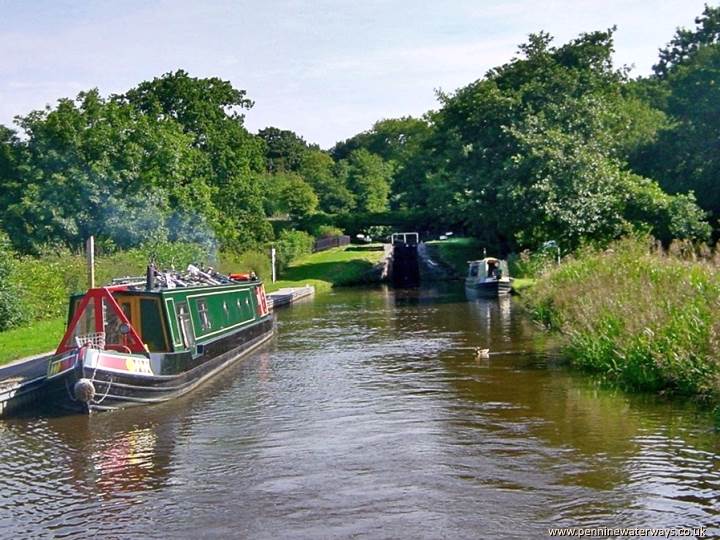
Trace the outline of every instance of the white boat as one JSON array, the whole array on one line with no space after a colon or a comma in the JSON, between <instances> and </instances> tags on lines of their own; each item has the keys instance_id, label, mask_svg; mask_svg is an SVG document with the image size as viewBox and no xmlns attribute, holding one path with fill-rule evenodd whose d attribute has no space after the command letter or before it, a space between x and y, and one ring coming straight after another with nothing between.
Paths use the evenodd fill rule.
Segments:
<instances>
[{"instance_id":1,"label":"white boat","mask_svg":"<svg viewBox=\"0 0 720 540\"><path fill-rule=\"evenodd\" d=\"M479 296L488 297L493 297L506 295L510 293L511 289L511 280L509 273L507 262L503 260L489 257L480 260L468 261L469 266L465 284L466 289L471 290Z\"/></svg>"}]
</instances>

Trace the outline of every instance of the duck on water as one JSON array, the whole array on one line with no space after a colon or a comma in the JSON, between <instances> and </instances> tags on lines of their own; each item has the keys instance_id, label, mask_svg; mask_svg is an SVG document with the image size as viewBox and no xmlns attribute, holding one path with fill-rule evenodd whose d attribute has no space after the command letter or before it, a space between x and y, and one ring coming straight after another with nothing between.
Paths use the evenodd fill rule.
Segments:
<instances>
[{"instance_id":1,"label":"duck on water","mask_svg":"<svg viewBox=\"0 0 720 540\"><path fill-rule=\"evenodd\" d=\"M204 271L191 264L185 273L159 271L151 264L145 280L134 278L116 280L109 286L89 289L85 294L71 297L67 329L54 355L49 359L42 400L51 408L86 413L167 401L188 392L270 338L274 329L274 319L268 308L263 284L254 275L234 274L226 276L210 270Z\"/></svg>"}]
</instances>

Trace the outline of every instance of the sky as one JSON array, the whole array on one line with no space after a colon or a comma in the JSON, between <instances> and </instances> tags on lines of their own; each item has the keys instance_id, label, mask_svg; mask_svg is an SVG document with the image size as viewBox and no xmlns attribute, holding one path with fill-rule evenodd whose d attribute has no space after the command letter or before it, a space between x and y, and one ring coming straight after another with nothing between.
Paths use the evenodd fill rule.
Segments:
<instances>
[{"instance_id":1,"label":"sky","mask_svg":"<svg viewBox=\"0 0 720 540\"><path fill-rule=\"evenodd\" d=\"M617 26L615 64L633 66L632 75L647 75L656 61L658 49L667 43L678 27L692 27L706 0L413 0L305 0L0 0L0 124L10 125L14 118L91 88L98 88L102 94L120 93L164 73L182 69L197 77L217 76L246 91L256 105L246 113L246 126L253 132L268 126L290 129L324 148L369 128L379 119L421 114L437 107L436 90L452 91L482 77L490 68L509 61L529 34L543 30L552 34L559 45L582 33Z\"/></svg>"}]
</instances>

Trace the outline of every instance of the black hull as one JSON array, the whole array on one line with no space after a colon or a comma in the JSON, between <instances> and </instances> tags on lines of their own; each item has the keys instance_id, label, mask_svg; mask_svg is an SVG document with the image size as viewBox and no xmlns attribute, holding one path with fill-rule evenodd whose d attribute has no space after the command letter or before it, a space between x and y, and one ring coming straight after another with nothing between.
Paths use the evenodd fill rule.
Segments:
<instances>
[{"instance_id":1,"label":"black hull","mask_svg":"<svg viewBox=\"0 0 720 540\"><path fill-rule=\"evenodd\" d=\"M507 295L511 294L511 283L506 281L492 281L490 282L483 282L470 284L466 283L466 289L472 291L473 295L484 298L489 298Z\"/></svg>"},{"instance_id":2,"label":"black hull","mask_svg":"<svg viewBox=\"0 0 720 540\"><path fill-rule=\"evenodd\" d=\"M47 404L54 409L59 408L85 414L96 411L104 411L135 406L162 403L179 397L189 392L237 361L243 356L267 342L273 335L274 320L271 316L234 333L204 345L204 354L200 357L191 360L194 367L179 373L164 375L143 375L83 367L79 367L49 382L47 390ZM95 390L95 399L88 404L75 400L72 391L75 384L81 378L91 379Z\"/></svg>"}]
</instances>

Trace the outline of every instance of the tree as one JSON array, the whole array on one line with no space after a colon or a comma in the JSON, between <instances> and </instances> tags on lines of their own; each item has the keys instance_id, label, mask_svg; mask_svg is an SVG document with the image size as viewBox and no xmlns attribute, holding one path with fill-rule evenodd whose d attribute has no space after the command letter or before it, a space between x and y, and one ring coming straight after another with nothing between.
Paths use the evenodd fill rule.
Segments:
<instances>
[{"instance_id":1,"label":"tree","mask_svg":"<svg viewBox=\"0 0 720 540\"><path fill-rule=\"evenodd\" d=\"M714 217L720 216L720 157L718 153L718 136L720 129L720 45L704 46L696 52L691 60L673 70L665 81L670 91L666 110L673 123L666 130L662 131L656 142L644 150L641 171L658 179L662 186L672 193L695 192L702 207L713 213Z\"/></svg>"},{"instance_id":2,"label":"tree","mask_svg":"<svg viewBox=\"0 0 720 540\"><path fill-rule=\"evenodd\" d=\"M266 148L265 155L267 172L279 172L284 171L293 172L297 172L301 165L303 158L309 147L303 138L289 130L283 130L273 127L268 127L258 132L258 136L265 142Z\"/></svg>"},{"instance_id":3,"label":"tree","mask_svg":"<svg viewBox=\"0 0 720 540\"><path fill-rule=\"evenodd\" d=\"M316 211L318 204L318 198L310 185L298 174L285 172L281 172L274 174L266 174L263 179L263 185L267 194L265 206L267 214L272 216L286 214L293 219L299 219L311 215Z\"/></svg>"},{"instance_id":4,"label":"tree","mask_svg":"<svg viewBox=\"0 0 720 540\"><path fill-rule=\"evenodd\" d=\"M22 179L20 169L22 163L25 158L23 154L23 147L18 138L16 132L0 124L0 226L3 221L3 216L10 205L17 202L21 196L22 188Z\"/></svg>"},{"instance_id":5,"label":"tree","mask_svg":"<svg viewBox=\"0 0 720 540\"><path fill-rule=\"evenodd\" d=\"M129 247L161 234L171 238L182 236L183 231L169 229L168 220L174 215L198 216L197 229L201 223L217 224L217 216L212 201L212 190L204 173L208 167L203 153L193 145L193 140L174 120L149 118L129 104L105 100L94 90L79 94L76 100L60 100L56 108L33 112L19 120L19 124L26 134L25 142L16 141L24 158L18 167L23 179L22 194L7 207L5 225L14 243L24 252L38 251L44 244L59 243L77 249L90 234L111 240L118 246Z\"/></svg>"},{"instance_id":6,"label":"tree","mask_svg":"<svg viewBox=\"0 0 720 540\"><path fill-rule=\"evenodd\" d=\"M358 134L342 142L338 142L331 150L331 154L336 160L347 159L353 151L361 148L380 156L385 160L401 163L407 162L417 151L430 133L431 129L427 120L408 116L395 119L386 119L376 122L370 130Z\"/></svg>"},{"instance_id":7,"label":"tree","mask_svg":"<svg viewBox=\"0 0 720 540\"><path fill-rule=\"evenodd\" d=\"M387 119L376 122L370 130L363 132L335 145L330 153L338 160L347 159L354 150L364 149L381 157L393 165L392 192L391 203L393 207L406 209L412 206L414 193L417 189L417 179L423 172L421 165L423 147L433 132L429 115L423 118L404 117L396 119Z\"/></svg>"},{"instance_id":8,"label":"tree","mask_svg":"<svg viewBox=\"0 0 720 540\"><path fill-rule=\"evenodd\" d=\"M612 30L585 34L561 47L553 47L551 37L543 33L532 36L520 49L522 56L490 71L486 77L459 90L453 95L440 95L442 108L433 118L435 130L425 147L427 168L418 191L425 196L424 205L436 212L438 221L449 215L462 216L467 228L501 250L532 247L549 238L559 240L570 249L586 241L607 241L627 231L639 213L630 211L627 193L641 178L627 171L626 162L628 151L654 138L664 117L630 92L624 91L625 73L612 67ZM705 234L708 229L688 227L684 230ZM668 218L667 214L655 212L653 219Z\"/></svg>"},{"instance_id":9,"label":"tree","mask_svg":"<svg viewBox=\"0 0 720 540\"><path fill-rule=\"evenodd\" d=\"M207 136L220 126L230 121L242 126L244 119L243 110L249 110L254 103L246 97L246 91L233 88L230 82L214 77L201 79L192 77L182 69L142 83L124 94L113 96L114 100L124 103L130 103L146 115L159 120L169 116L180 124L186 132L193 135L198 145L209 144L210 140Z\"/></svg>"},{"instance_id":10,"label":"tree","mask_svg":"<svg viewBox=\"0 0 720 540\"><path fill-rule=\"evenodd\" d=\"M695 20L698 26L695 30L679 29L667 47L661 50L659 63L655 68L656 76L641 82L642 86L667 116L667 120L654 138L639 147L632 155L631 164L637 172L657 179L661 186L670 193L696 193L699 205L711 214L715 222L720 216L720 160L718 156L718 135L720 127L720 8L706 6L702 15Z\"/></svg>"},{"instance_id":11,"label":"tree","mask_svg":"<svg viewBox=\"0 0 720 540\"><path fill-rule=\"evenodd\" d=\"M245 129L243 111L251 108L253 104L246 96L246 91L233 88L229 82L217 78L197 79L180 70L141 84L116 99L131 104L155 120L172 119L182 126L183 131L193 137L195 146L207 157L205 176L213 189L213 203L218 212L216 232L225 245L239 249L267 240L273 233L263 214L263 196L257 177L265 170L264 143Z\"/></svg>"},{"instance_id":12,"label":"tree","mask_svg":"<svg viewBox=\"0 0 720 540\"><path fill-rule=\"evenodd\" d=\"M692 30L682 28L678 30L668 45L660 50L659 54L660 60L653 68L655 75L660 78L665 78L675 69L691 62L695 54L705 46L720 43L720 6L710 6L706 4L702 14L695 19L696 28Z\"/></svg>"},{"instance_id":13,"label":"tree","mask_svg":"<svg viewBox=\"0 0 720 540\"><path fill-rule=\"evenodd\" d=\"M356 210L363 212L374 213L386 211L389 207L390 184L393 171L392 165L384 161L381 157L371 153L364 149L359 149L352 151L346 161L347 167L347 184L356 199Z\"/></svg>"},{"instance_id":14,"label":"tree","mask_svg":"<svg viewBox=\"0 0 720 540\"><path fill-rule=\"evenodd\" d=\"M320 150L308 149L302 157L299 167L299 173L307 183L311 185L319 200L319 207L323 212L331 214L346 213L353 209L355 205L354 197L346 185L347 175L345 171L338 174L336 164L328 154Z\"/></svg>"}]
</instances>

